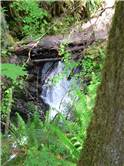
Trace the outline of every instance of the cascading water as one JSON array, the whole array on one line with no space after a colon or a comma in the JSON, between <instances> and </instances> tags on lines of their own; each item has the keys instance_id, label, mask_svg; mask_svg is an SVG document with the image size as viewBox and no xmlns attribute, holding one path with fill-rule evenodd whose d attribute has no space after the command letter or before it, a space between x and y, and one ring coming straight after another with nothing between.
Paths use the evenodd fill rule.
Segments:
<instances>
[{"instance_id":1,"label":"cascading water","mask_svg":"<svg viewBox=\"0 0 124 166\"><path fill-rule=\"evenodd\" d=\"M45 64L42 70L42 79L44 79L45 80L43 86L42 85L42 90L41 97L45 103L47 103L50 107L50 119L53 119L56 115L56 114L60 112L64 115L66 116L69 114L70 110L72 107L74 99L74 95L72 95L73 93L71 90L72 85L74 81L74 79L70 79L69 81L66 77L64 77L61 79L55 84L53 84L52 79L53 78L58 75L61 74L64 69L64 64L61 62L56 62L55 64L51 62L49 62Z\"/></svg>"}]
</instances>

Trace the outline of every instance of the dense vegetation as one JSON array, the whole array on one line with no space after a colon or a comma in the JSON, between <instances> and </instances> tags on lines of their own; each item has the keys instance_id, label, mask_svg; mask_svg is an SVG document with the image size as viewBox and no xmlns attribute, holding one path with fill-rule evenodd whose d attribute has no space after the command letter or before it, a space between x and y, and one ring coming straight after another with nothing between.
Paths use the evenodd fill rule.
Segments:
<instances>
[{"instance_id":1,"label":"dense vegetation","mask_svg":"<svg viewBox=\"0 0 124 166\"><path fill-rule=\"evenodd\" d=\"M26 121L17 112L14 119L10 119L10 114L12 110L12 105L16 103L13 96L14 92L21 89L23 90L26 80L28 74L25 63L19 65L7 63L11 52L10 47L14 45L16 40L17 41L21 39L26 40L34 39L40 37L40 38L48 34L58 34L68 32L69 27L72 25L82 21L81 18L88 19L101 3L97 0L83 2L82 0L78 1L56 2L58 1L39 2L32 0L24 0L22 1L16 1L12 2L8 5L4 4L2 11L10 28L5 31L4 25L2 31L5 33L10 32L8 37L15 41L13 42L7 41L6 46L2 40L2 56L3 62L7 62L1 65L2 73L2 80L1 84L2 88L1 115L2 126L4 126L4 131L1 135L2 141L2 165L23 165L30 166L40 165L45 166L47 165L52 166L64 165L71 166L76 165L79 158L81 149L87 134L86 130L89 124L91 118L95 100L97 87L101 80L101 70L104 62L105 52L105 42L97 42L86 49L84 58L79 61L72 60L71 55L66 49L67 43L60 45L59 51L65 64L65 69L61 76L53 77L53 83L55 83L63 77L67 75L67 71L70 70L79 65L81 66L81 71L73 76L75 80L79 80L82 87L80 88L75 85L71 86L76 96L78 96L78 103L77 101L73 103L73 112L74 118L71 120L65 117L59 113L52 121L49 118L49 112L43 122L39 117L37 110L37 105L29 105L29 112L33 110L33 116ZM10 18L12 19L8 20L8 15L5 15L11 11ZM56 15L60 16L57 19ZM17 24L18 28L14 25ZM72 12L77 11L79 12Z\"/></svg>"}]
</instances>

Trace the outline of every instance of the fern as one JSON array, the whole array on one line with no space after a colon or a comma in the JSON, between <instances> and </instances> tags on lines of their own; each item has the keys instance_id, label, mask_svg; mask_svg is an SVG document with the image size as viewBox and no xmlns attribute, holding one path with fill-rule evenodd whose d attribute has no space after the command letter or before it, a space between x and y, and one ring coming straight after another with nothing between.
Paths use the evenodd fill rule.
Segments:
<instances>
[{"instance_id":1,"label":"fern","mask_svg":"<svg viewBox=\"0 0 124 166\"><path fill-rule=\"evenodd\" d=\"M38 2L35 0L25 0L21 1L17 0L18 1L14 1L11 6L17 14L18 17L14 18L16 19L14 20L22 23L22 31L24 35L29 36L36 37L38 35L45 34L46 29L48 25L47 19L48 17L48 12L45 10L39 7ZM23 12L23 16L19 13Z\"/></svg>"},{"instance_id":2,"label":"fern","mask_svg":"<svg viewBox=\"0 0 124 166\"><path fill-rule=\"evenodd\" d=\"M22 67L18 65L14 64L4 63L5 64L1 64L1 75L4 76L5 76L11 79L15 82L16 80L19 76L23 76L27 74L27 73L24 68L25 67Z\"/></svg>"},{"instance_id":3,"label":"fern","mask_svg":"<svg viewBox=\"0 0 124 166\"><path fill-rule=\"evenodd\" d=\"M57 127L53 125L50 125L50 129L55 133L53 134L56 134L62 143L66 146L73 158L78 158L79 154L79 153L68 137Z\"/></svg>"}]
</instances>

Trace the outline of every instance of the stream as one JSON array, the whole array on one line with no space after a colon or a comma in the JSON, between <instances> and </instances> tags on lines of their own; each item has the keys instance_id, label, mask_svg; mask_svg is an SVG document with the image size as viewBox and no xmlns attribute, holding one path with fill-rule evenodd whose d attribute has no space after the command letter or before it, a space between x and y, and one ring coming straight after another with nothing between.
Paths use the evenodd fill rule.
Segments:
<instances>
[{"instance_id":1,"label":"stream","mask_svg":"<svg viewBox=\"0 0 124 166\"><path fill-rule=\"evenodd\" d=\"M75 82L74 78L68 79L68 77L67 76L63 76L61 79L62 72L64 71L64 64L60 61L58 62L46 62L41 72L42 74L42 79L43 81L41 97L45 103L49 105L50 109L49 115L50 119L53 119L58 113L62 113L62 115L67 116L65 117L70 116L70 113L75 100L74 95L75 97L74 93L73 88L72 88L75 83ZM57 83L53 83L53 81L56 76L57 76ZM69 75L69 72L66 74Z\"/></svg>"}]
</instances>

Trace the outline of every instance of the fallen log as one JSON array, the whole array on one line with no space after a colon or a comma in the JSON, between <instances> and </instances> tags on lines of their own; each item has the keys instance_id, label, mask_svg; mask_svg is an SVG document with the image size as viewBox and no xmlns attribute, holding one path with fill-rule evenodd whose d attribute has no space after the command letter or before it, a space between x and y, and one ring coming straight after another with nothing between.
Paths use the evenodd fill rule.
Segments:
<instances>
[{"instance_id":1,"label":"fallen log","mask_svg":"<svg viewBox=\"0 0 124 166\"><path fill-rule=\"evenodd\" d=\"M55 58L59 57L59 49L61 44L63 43L67 43L68 45L66 49L72 53L72 58L74 54L75 54L79 55L84 49L95 41L102 40L106 40L107 38L109 29L111 24L111 21L114 11L115 10L110 8L112 7L107 7L107 8L101 11L97 11L99 12L95 15L97 16L92 18L87 22L82 25L78 26L80 27L78 28L77 24L76 27L72 27L69 34L62 35L46 36L41 39L41 38L36 41L30 41L27 45L27 42L22 42L15 47L14 49L14 53L17 55L29 56L29 51L30 53L30 59L35 60L33 59L38 59Z\"/></svg>"},{"instance_id":2,"label":"fallen log","mask_svg":"<svg viewBox=\"0 0 124 166\"><path fill-rule=\"evenodd\" d=\"M14 51L16 55L24 56L28 56L28 52L30 51L30 59L32 60L39 59L39 62L41 62L46 61L44 60L42 61L40 60L42 59L55 58L60 57L59 53L60 47L60 45L64 43L69 45L66 48L66 50L72 53L72 57L76 52L77 54L84 50L87 46L94 42L94 36L92 28L90 26L90 28L84 31L79 33L80 32L73 33L75 34L60 36L47 36L43 38L38 41L35 42L35 41L23 46L24 45L17 46ZM50 60L46 60L47 61L51 61ZM35 62L37 61L38 62L37 60Z\"/></svg>"}]
</instances>

